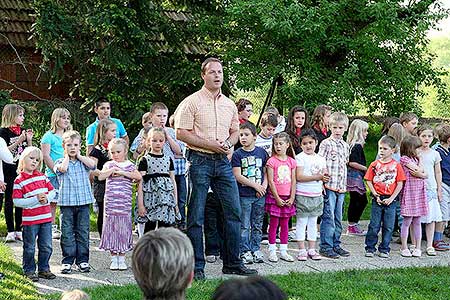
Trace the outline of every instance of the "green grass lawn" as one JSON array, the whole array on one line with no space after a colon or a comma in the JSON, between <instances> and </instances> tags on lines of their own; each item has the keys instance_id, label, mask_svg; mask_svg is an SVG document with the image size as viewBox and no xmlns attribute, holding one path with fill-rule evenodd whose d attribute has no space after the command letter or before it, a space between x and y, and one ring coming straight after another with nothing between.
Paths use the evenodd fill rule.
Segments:
<instances>
[{"instance_id":1,"label":"green grass lawn","mask_svg":"<svg viewBox=\"0 0 450 300\"><path fill-rule=\"evenodd\" d=\"M269 276L277 285L287 293L290 299L336 300L341 299L397 299L402 300L411 299L447 299L450 292L450 267L434 267L432 268L417 268L355 271L347 271L312 274L293 273L286 275ZM107 286L85 289L94 300L100 300L119 299L124 300L141 299L141 293L135 284L112 288ZM187 299L193 300L210 299L213 292L220 282L219 280L210 280L200 283L194 282L193 286L188 290ZM53 299L58 299L55 294Z\"/></svg>"}]
</instances>

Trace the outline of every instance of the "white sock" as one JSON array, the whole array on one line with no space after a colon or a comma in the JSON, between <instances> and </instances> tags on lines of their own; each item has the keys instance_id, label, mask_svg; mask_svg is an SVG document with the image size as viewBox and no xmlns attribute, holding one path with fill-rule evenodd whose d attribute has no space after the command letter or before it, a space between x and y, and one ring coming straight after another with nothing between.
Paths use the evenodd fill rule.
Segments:
<instances>
[{"instance_id":1,"label":"white sock","mask_svg":"<svg viewBox=\"0 0 450 300\"><path fill-rule=\"evenodd\" d=\"M280 244L280 250L281 254L287 254L287 250L288 246L287 244Z\"/></svg>"},{"instance_id":2,"label":"white sock","mask_svg":"<svg viewBox=\"0 0 450 300\"><path fill-rule=\"evenodd\" d=\"M125 261L125 256L123 256L119 255L118 258L119 263L124 263Z\"/></svg>"},{"instance_id":3,"label":"white sock","mask_svg":"<svg viewBox=\"0 0 450 300\"><path fill-rule=\"evenodd\" d=\"M276 244L269 244L269 251L272 252L276 252L277 248Z\"/></svg>"}]
</instances>

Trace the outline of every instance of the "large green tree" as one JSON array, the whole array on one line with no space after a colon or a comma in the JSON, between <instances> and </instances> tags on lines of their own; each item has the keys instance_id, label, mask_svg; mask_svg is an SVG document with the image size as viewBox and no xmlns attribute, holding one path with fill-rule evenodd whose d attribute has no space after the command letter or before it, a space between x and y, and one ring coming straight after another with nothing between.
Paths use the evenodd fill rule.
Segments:
<instances>
[{"instance_id":1,"label":"large green tree","mask_svg":"<svg viewBox=\"0 0 450 300\"><path fill-rule=\"evenodd\" d=\"M202 18L198 31L209 34L205 40L210 42L210 47L228 63L229 71L235 78L235 86L245 89L253 89L267 83L280 76L283 83L279 90L277 101L286 107L298 103L311 108L319 103L328 103L339 109L354 112L362 107L371 112L386 114L397 114L402 111L412 110L420 113L419 99L422 93L421 84L438 86L440 100L446 100L446 88L439 77L443 71L432 65L433 56L427 50L427 31L446 15L439 2L430 0L379 0L375 1L367 0L229 0L217 6L217 13Z\"/></svg>"},{"instance_id":2,"label":"large green tree","mask_svg":"<svg viewBox=\"0 0 450 300\"><path fill-rule=\"evenodd\" d=\"M100 96L106 96L115 104L114 115L125 119L128 126L139 124L142 114L149 109L150 102L164 101L172 111L180 100L200 85L199 66L203 51L198 45L192 31L186 24L193 16L187 12L180 12L179 8L196 7L197 3L188 1L102 0L93 1L89 0L35 0L36 20L33 29L37 42L37 46L44 58L42 68L49 72L52 84L69 75L73 83L72 93L86 100L84 106L89 106Z\"/></svg>"}]
</instances>

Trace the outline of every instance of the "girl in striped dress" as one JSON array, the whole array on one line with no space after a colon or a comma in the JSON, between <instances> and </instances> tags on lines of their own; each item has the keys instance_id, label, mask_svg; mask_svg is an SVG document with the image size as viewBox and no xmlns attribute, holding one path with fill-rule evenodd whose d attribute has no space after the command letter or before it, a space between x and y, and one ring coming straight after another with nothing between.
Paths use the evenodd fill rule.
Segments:
<instances>
[{"instance_id":1,"label":"girl in striped dress","mask_svg":"<svg viewBox=\"0 0 450 300\"><path fill-rule=\"evenodd\" d=\"M110 156L112 160L105 163L102 170L98 176L99 180L106 180L104 203L104 219L101 240L99 248L105 250L109 250L111 254L111 261L110 270L126 270L127 266L125 262L125 252L132 250L132 221L131 217L132 201L132 185L133 181L141 181L141 176L134 164L127 159L128 147L127 142L123 139L119 138L115 138L110 141L109 146Z\"/></svg>"},{"instance_id":2,"label":"girl in striped dress","mask_svg":"<svg viewBox=\"0 0 450 300\"><path fill-rule=\"evenodd\" d=\"M400 205L401 211L401 215L404 217L401 229L401 241L402 243L400 252L403 257L421 257L421 252L420 248L422 235L421 228L421 217L428 215L428 206L425 181L427 175L424 169L422 159L418 154L417 150L421 147L421 142L419 138L415 136L407 136L402 140L400 150L401 154L400 163L405 171L406 181L403 187ZM410 239L415 242L411 252L407 245L407 239L410 225L412 226L414 235Z\"/></svg>"}]
</instances>

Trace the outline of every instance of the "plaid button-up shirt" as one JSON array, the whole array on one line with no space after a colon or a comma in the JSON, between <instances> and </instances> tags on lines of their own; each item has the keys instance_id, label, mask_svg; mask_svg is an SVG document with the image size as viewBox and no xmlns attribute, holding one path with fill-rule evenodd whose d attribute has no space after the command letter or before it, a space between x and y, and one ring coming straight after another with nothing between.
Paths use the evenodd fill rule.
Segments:
<instances>
[{"instance_id":1,"label":"plaid button-up shirt","mask_svg":"<svg viewBox=\"0 0 450 300\"><path fill-rule=\"evenodd\" d=\"M326 164L328 173L330 177L329 182L325 183L325 188L337 192L342 193L346 192L347 180L347 166L349 159L349 145L342 139L335 139L330 137L322 141L320 145L318 154L326 159Z\"/></svg>"},{"instance_id":2,"label":"plaid button-up shirt","mask_svg":"<svg viewBox=\"0 0 450 300\"><path fill-rule=\"evenodd\" d=\"M184 99L178 107L175 113L175 125L176 129L183 129L192 130L198 137L211 141L225 141L230 135L230 129L236 132L239 128L239 123L237 109L235 103L221 93L215 98L204 86L202 89ZM202 152L213 153L212 151L195 147L191 145L186 145L190 149Z\"/></svg>"},{"instance_id":3,"label":"plaid button-up shirt","mask_svg":"<svg viewBox=\"0 0 450 300\"><path fill-rule=\"evenodd\" d=\"M58 206L80 206L93 203L95 200L93 196L89 179L89 172L92 171L79 160L70 160L68 168L65 173L59 172L58 169L64 159L58 159L55 163L54 170L57 176L60 184Z\"/></svg>"}]
</instances>

